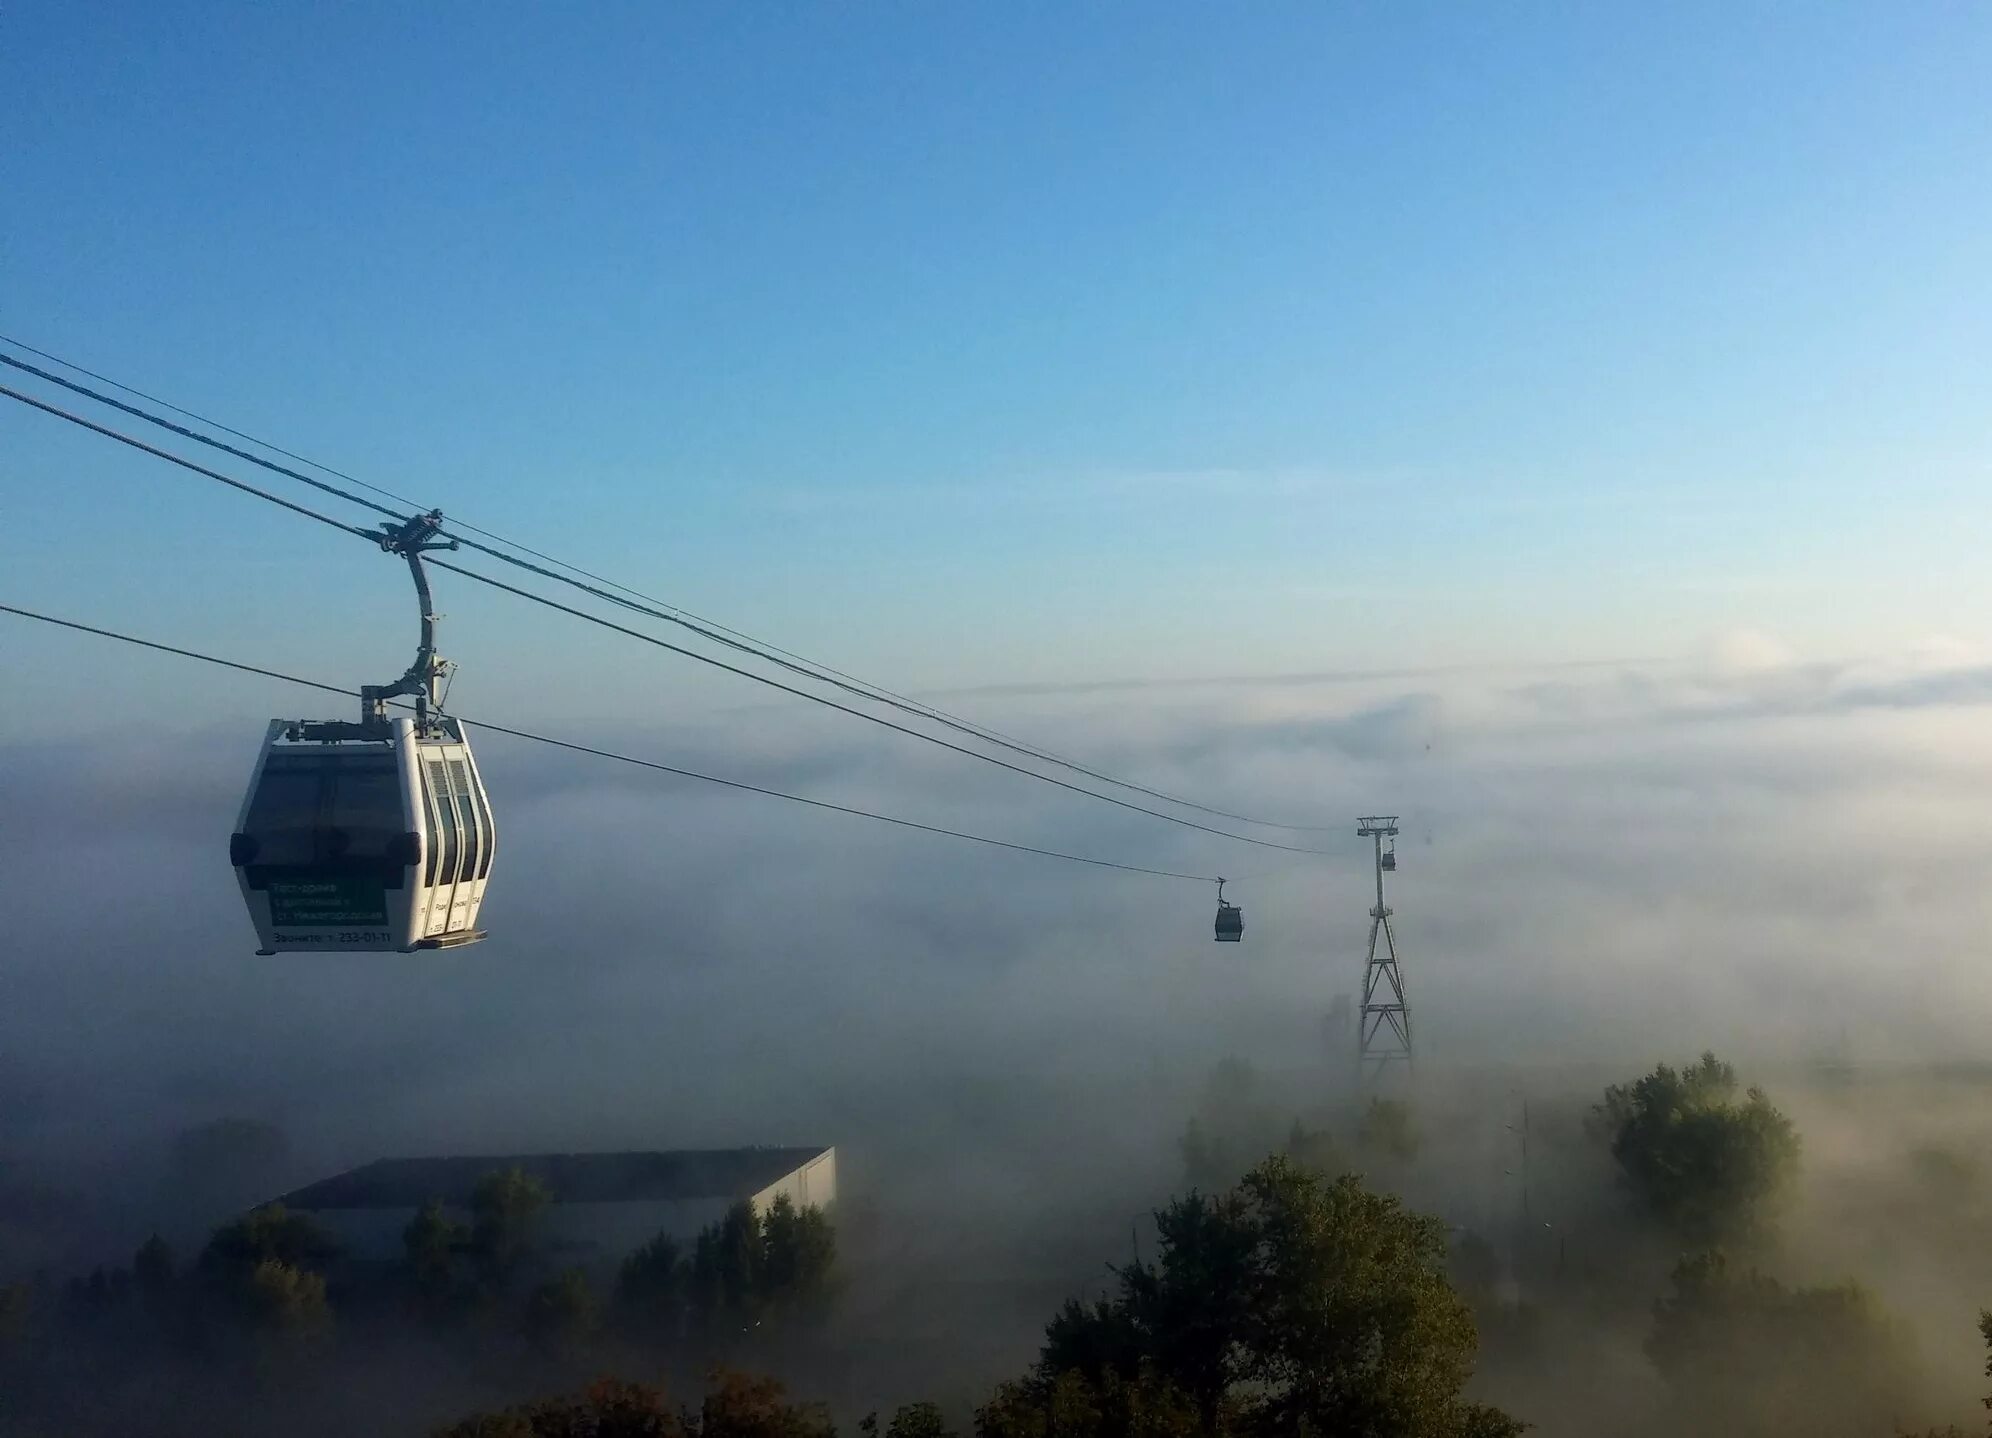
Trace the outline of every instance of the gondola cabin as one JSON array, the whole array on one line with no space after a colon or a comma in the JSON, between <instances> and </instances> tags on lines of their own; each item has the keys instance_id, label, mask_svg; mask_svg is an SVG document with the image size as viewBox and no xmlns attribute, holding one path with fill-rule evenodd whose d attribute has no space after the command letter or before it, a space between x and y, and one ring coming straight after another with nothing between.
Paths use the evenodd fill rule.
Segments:
<instances>
[{"instance_id":1,"label":"gondola cabin","mask_svg":"<svg viewBox=\"0 0 1992 1438\"><path fill-rule=\"evenodd\" d=\"M1242 910L1239 906L1225 903L1220 899L1215 920L1215 941L1220 942L1238 942L1242 940L1243 925Z\"/></svg>"},{"instance_id":2,"label":"gondola cabin","mask_svg":"<svg viewBox=\"0 0 1992 1438\"><path fill-rule=\"evenodd\" d=\"M486 936L475 926L493 860L495 833L486 794L462 726L454 719L432 716L420 730L406 717L361 724L272 720L230 843L230 856L261 945L258 952L406 952L462 946Z\"/></svg>"}]
</instances>

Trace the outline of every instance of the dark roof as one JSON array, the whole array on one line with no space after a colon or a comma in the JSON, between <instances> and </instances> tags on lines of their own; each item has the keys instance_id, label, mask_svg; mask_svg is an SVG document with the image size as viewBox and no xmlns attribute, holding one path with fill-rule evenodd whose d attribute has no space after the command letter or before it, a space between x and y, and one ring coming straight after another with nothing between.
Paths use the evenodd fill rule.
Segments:
<instances>
[{"instance_id":1,"label":"dark roof","mask_svg":"<svg viewBox=\"0 0 1992 1438\"><path fill-rule=\"evenodd\" d=\"M285 1194L279 1201L292 1208L312 1210L417 1207L433 1198L455 1207L468 1207L476 1183L489 1172L519 1168L545 1182L555 1202L629 1202L749 1197L830 1150L825 1146L672 1151L382 1159Z\"/></svg>"}]
</instances>

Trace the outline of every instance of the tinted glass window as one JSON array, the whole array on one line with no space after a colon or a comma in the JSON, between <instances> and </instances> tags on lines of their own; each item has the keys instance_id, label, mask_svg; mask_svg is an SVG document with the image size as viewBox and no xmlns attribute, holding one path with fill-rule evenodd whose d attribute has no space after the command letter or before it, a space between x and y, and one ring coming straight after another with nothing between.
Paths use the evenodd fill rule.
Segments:
<instances>
[{"instance_id":1,"label":"tinted glass window","mask_svg":"<svg viewBox=\"0 0 1992 1438\"><path fill-rule=\"evenodd\" d=\"M483 828L480 815L472 799L467 765L461 760L453 759L449 761L460 829L464 836L465 852L463 878L471 879L480 876L485 868Z\"/></svg>"},{"instance_id":2,"label":"tinted glass window","mask_svg":"<svg viewBox=\"0 0 1992 1438\"><path fill-rule=\"evenodd\" d=\"M477 877L484 878L488 873L492 860L495 843L495 832L485 792L476 776L472 774L470 778L469 791L476 807L482 839Z\"/></svg>"},{"instance_id":3,"label":"tinted glass window","mask_svg":"<svg viewBox=\"0 0 1992 1438\"><path fill-rule=\"evenodd\" d=\"M429 762L429 770L436 799L437 812L441 827L441 868L436 881L441 884L455 883L458 871L460 844L456 806L450 788L445 764L440 759Z\"/></svg>"},{"instance_id":4,"label":"tinted glass window","mask_svg":"<svg viewBox=\"0 0 1992 1438\"><path fill-rule=\"evenodd\" d=\"M262 865L320 865L383 859L394 836L406 831L396 765L392 755L376 751L272 752L266 763L251 804L245 832L256 842L255 862Z\"/></svg>"},{"instance_id":5,"label":"tinted glass window","mask_svg":"<svg viewBox=\"0 0 1992 1438\"><path fill-rule=\"evenodd\" d=\"M400 780L394 758L384 754L345 757L330 771L325 823L320 836L326 858L376 860L386 858L394 839L409 828L403 813Z\"/></svg>"},{"instance_id":6,"label":"tinted glass window","mask_svg":"<svg viewBox=\"0 0 1992 1438\"><path fill-rule=\"evenodd\" d=\"M288 754L272 753L266 762L249 809L244 831L256 842L255 861L260 864L309 864L315 855L313 837L320 813L324 756L316 754Z\"/></svg>"},{"instance_id":7,"label":"tinted glass window","mask_svg":"<svg viewBox=\"0 0 1992 1438\"><path fill-rule=\"evenodd\" d=\"M433 887L438 883L441 863L441 834L439 816L439 797L436 791L436 779L432 772L434 765L418 763L417 770L420 777L424 806L426 836L425 853L424 884Z\"/></svg>"}]
</instances>

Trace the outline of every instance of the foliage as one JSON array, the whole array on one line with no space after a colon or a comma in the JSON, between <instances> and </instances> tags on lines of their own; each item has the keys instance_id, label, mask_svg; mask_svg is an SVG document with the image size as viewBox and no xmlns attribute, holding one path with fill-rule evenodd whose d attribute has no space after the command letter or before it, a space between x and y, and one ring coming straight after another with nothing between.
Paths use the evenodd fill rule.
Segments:
<instances>
[{"instance_id":1,"label":"foliage","mask_svg":"<svg viewBox=\"0 0 1992 1438\"><path fill-rule=\"evenodd\" d=\"M245 1279L264 1263L269 1262L298 1269L323 1267L338 1251L330 1236L308 1215L290 1212L280 1201L260 1207L214 1230L198 1261L199 1269L208 1276L229 1280Z\"/></svg>"},{"instance_id":2,"label":"foliage","mask_svg":"<svg viewBox=\"0 0 1992 1438\"><path fill-rule=\"evenodd\" d=\"M508 1170L496 1170L481 1177L472 1192L470 1249L484 1277L497 1285L507 1281L531 1245L540 1220L552 1197L544 1181L516 1166Z\"/></svg>"},{"instance_id":3,"label":"foliage","mask_svg":"<svg viewBox=\"0 0 1992 1438\"><path fill-rule=\"evenodd\" d=\"M528 1297L525 1310L525 1332L537 1345L556 1351L572 1351L594 1333L599 1325L598 1306L581 1268L571 1268L537 1286Z\"/></svg>"},{"instance_id":4,"label":"foliage","mask_svg":"<svg viewBox=\"0 0 1992 1438\"><path fill-rule=\"evenodd\" d=\"M660 1232L649 1242L629 1254L619 1266L614 1292L614 1303L617 1316L628 1325L651 1336L676 1337L682 1330L688 1297L690 1274L682 1247L669 1233Z\"/></svg>"},{"instance_id":5,"label":"foliage","mask_svg":"<svg viewBox=\"0 0 1992 1438\"><path fill-rule=\"evenodd\" d=\"M1683 1260L1673 1271L1673 1292L1658 1303L1647 1353L1670 1389L1682 1423L1738 1435L1802 1433L1824 1437L1890 1432L1914 1406L1919 1378L1906 1329L1865 1289L1852 1282L1817 1288L1789 1288L1757 1270L1736 1268L1719 1250Z\"/></svg>"},{"instance_id":6,"label":"foliage","mask_svg":"<svg viewBox=\"0 0 1992 1438\"><path fill-rule=\"evenodd\" d=\"M1464 1232L1452 1246L1448 1264L1448 1271L1455 1287L1472 1303L1483 1304L1492 1299L1500 1277L1500 1262L1492 1244L1479 1233Z\"/></svg>"},{"instance_id":7,"label":"foliage","mask_svg":"<svg viewBox=\"0 0 1992 1438\"><path fill-rule=\"evenodd\" d=\"M37 1306L34 1288L24 1280L0 1285L0 1354L5 1354L23 1345L30 1334Z\"/></svg>"},{"instance_id":8,"label":"foliage","mask_svg":"<svg viewBox=\"0 0 1992 1438\"><path fill-rule=\"evenodd\" d=\"M823 1297L835 1257L834 1231L820 1208L798 1209L788 1194L780 1194L772 1201L761 1221L762 1264L760 1277L767 1300L776 1306L803 1306Z\"/></svg>"},{"instance_id":9,"label":"foliage","mask_svg":"<svg viewBox=\"0 0 1992 1438\"><path fill-rule=\"evenodd\" d=\"M1284 1150L1287 1157L1302 1168L1323 1177L1333 1177L1349 1170L1349 1165L1327 1130L1309 1131L1296 1117L1290 1128Z\"/></svg>"},{"instance_id":10,"label":"foliage","mask_svg":"<svg viewBox=\"0 0 1992 1438\"><path fill-rule=\"evenodd\" d=\"M433 1198L427 1201L403 1230L403 1267L418 1302L431 1317L439 1317L454 1308L460 1293L456 1272L456 1257L470 1247L470 1229L448 1215L441 1201Z\"/></svg>"},{"instance_id":11,"label":"foliage","mask_svg":"<svg viewBox=\"0 0 1992 1438\"><path fill-rule=\"evenodd\" d=\"M1981 1310L1978 1321L1979 1332L1988 1349L1984 1370L1986 1378L1992 1379L1992 1310ZM1992 1409L1992 1394L1981 1400L1986 1409Z\"/></svg>"},{"instance_id":12,"label":"foliage","mask_svg":"<svg viewBox=\"0 0 1992 1438\"><path fill-rule=\"evenodd\" d=\"M245 1311L255 1326L264 1332L294 1338L309 1338L323 1335L332 1325L324 1277L274 1259L264 1259L250 1272L243 1294Z\"/></svg>"},{"instance_id":13,"label":"foliage","mask_svg":"<svg viewBox=\"0 0 1992 1438\"><path fill-rule=\"evenodd\" d=\"M835 1256L834 1229L819 1208L797 1209L788 1195L780 1195L759 1215L750 1202L742 1200L697 1236L690 1264L682 1280L692 1314L705 1337L718 1339L750 1331L772 1318L795 1314L812 1315L827 1294ZM660 1277L653 1271L648 1279L654 1293Z\"/></svg>"},{"instance_id":14,"label":"foliage","mask_svg":"<svg viewBox=\"0 0 1992 1438\"><path fill-rule=\"evenodd\" d=\"M434 1431L433 1438L685 1438L687 1428L678 1414L670 1407L661 1389L604 1377L577 1395L541 1400L495 1414L478 1414Z\"/></svg>"},{"instance_id":15,"label":"foliage","mask_svg":"<svg viewBox=\"0 0 1992 1438\"><path fill-rule=\"evenodd\" d=\"M1377 1097L1372 1099L1362 1118L1357 1135L1358 1146L1367 1156L1395 1163L1409 1163L1417 1157L1419 1143L1409 1105L1399 1101Z\"/></svg>"},{"instance_id":16,"label":"foliage","mask_svg":"<svg viewBox=\"0 0 1992 1438\"><path fill-rule=\"evenodd\" d=\"M1001 1385L975 1416L976 1438L1194 1438L1200 1431L1196 1407L1184 1394L1144 1366L1131 1381L1110 1370L1092 1379L1074 1369L1051 1380L1029 1380Z\"/></svg>"},{"instance_id":17,"label":"foliage","mask_svg":"<svg viewBox=\"0 0 1992 1438\"><path fill-rule=\"evenodd\" d=\"M1179 1144L1188 1188L1209 1193L1234 1184L1254 1156L1275 1148L1279 1131L1277 1114L1265 1093L1257 1070L1245 1061L1229 1056L1218 1063L1208 1077L1195 1113L1188 1121Z\"/></svg>"},{"instance_id":18,"label":"foliage","mask_svg":"<svg viewBox=\"0 0 1992 1438\"><path fill-rule=\"evenodd\" d=\"M131 1271L120 1269L107 1270L100 1266L84 1278L72 1279L66 1289L65 1295L70 1312L81 1314L101 1314L121 1307L130 1296L132 1285Z\"/></svg>"},{"instance_id":19,"label":"foliage","mask_svg":"<svg viewBox=\"0 0 1992 1438\"><path fill-rule=\"evenodd\" d=\"M171 1249L161 1237L155 1232L135 1251L132 1267L133 1282L141 1293L156 1297L170 1291L175 1275L175 1262Z\"/></svg>"},{"instance_id":20,"label":"foliage","mask_svg":"<svg viewBox=\"0 0 1992 1438\"><path fill-rule=\"evenodd\" d=\"M1460 1402L1477 1343L1471 1314L1447 1282L1445 1230L1439 1220L1407 1212L1397 1199L1369 1192L1354 1175L1326 1181L1277 1156L1262 1163L1226 1194L1180 1198L1157 1214L1160 1261L1122 1269L1118 1296L1087 1307L1070 1302L1049 1325L1039 1363L1025 1386L988 1409L987 1432L1043 1421L1047 1434L1090 1422L1096 1431L1109 1378L1149 1394L1166 1391L1181 1395L1201 1432L1214 1435L1232 1424L1264 1431L1401 1435L1520 1432L1504 1414Z\"/></svg>"},{"instance_id":21,"label":"foliage","mask_svg":"<svg viewBox=\"0 0 1992 1438\"><path fill-rule=\"evenodd\" d=\"M699 1417L699 1438L834 1438L834 1426L822 1404L790 1404L784 1386L775 1380L723 1368L711 1373Z\"/></svg>"},{"instance_id":22,"label":"foliage","mask_svg":"<svg viewBox=\"0 0 1992 1438\"><path fill-rule=\"evenodd\" d=\"M1647 1209L1687 1241L1701 1245L1748 1240L1762 1234L1796 1175L1801 1144L1791 1122L1772 1105L1761 1089L1751 1087L1741 1104L1735 1100L1737 1081L1733 1068L1705 1052L1699 1062L1678 1072L1663 1064L1631 1085L1612 1085L1594 1110L1593 1130L1605 1137L1629 1187Z\"/></svg>"},{"instance_id":23,"label":"foliage","mask_svg":"<svg viewBox=\"0 0 1992 1438\"><path fill-rule=\"evenodd\" d=\"M948 1426L939 1406L930 1402L919 1402L898 1408L887 1426L885 1438L960 1438Z\"/></svg>"}]
</instances>

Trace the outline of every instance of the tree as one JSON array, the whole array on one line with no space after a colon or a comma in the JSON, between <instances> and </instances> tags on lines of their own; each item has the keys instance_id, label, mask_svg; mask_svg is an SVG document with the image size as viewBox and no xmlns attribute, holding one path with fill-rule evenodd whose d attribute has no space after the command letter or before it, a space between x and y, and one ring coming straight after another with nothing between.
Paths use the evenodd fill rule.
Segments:
<instances>
[{"instance_id":1,"label":"tree","mask_svg":"<svg viewBox=\"0 0 1992 1438\"><path fill-rule=\"evenodd\" d=\"M898 1408L887 1426L885 1438L959 1438L948 1426L938 1405L930 1402L919 1402Z\"/></svg>"},{"instance_id":2,"label":"tree","mask_svg":"<svg viewBox=\"0 0 1992 1438\"><path fill-rule=\"evenodd\" d=\"M427 1201L403 1230L404 1268L418 1303L434 1317L449 1311L458 1298L455 1259L470 1246L470 1229L448 1215L441 1201L433 1198Z\"/></svg>"},{"instance_id":3,"label":"tree","mask_svg":"<svg viewBox=\"0 0 1992 1438\"><path fill-rule=\"evenodd\" d=\"M474 1188L471 1203L473 1217L470 1248L486 1278L494 1284L505 1284L531 1245L539 1221L552 1197L544 1181L516 1166L508 1170L497 1170L483 1175Z\"/></svg>"},{"instance_id":4,"label":"tree","mask_svg":"<svg viewBox=\"0 0 1992 1438\"><path fill-rule=\"evenodd\" d=\"M213 1277L242 1279L266 1260L294 1268L322 1268L338 1251L330 1235L307 1215L290 1211L279 1201L256 1209L214 1230L197 1263L202 1273Z\"/></svg>"},{"instance_id":5,"label":"tree","mask_svg":"<svg viewBox=\"0 0 1992 1438\"><path fill-rule=\"evenodd\" d=\"M35 1291L27 1281L17 1281L0 1285L0 1356L22 1348L31 1333L37 1305Z\"/></svg>"},{"instance_id":6,"label":"tree","mask_svg":"<svg viewBox=\"0 0 1992 1438\"><path fill-rule=\"evenodd\" d=\"M1521 1426L1497 1411L1460 1401L1477 1343L1471 1313L1447 1283L1445 1229L1438 1220L1409 1212L1394 1198L1370 1192L1351 1174L1328 1182L1278 1155L1257 1166L1228 1194L1180 1198L1158 1214L1159 1259L1120 1270L1119 1294L1090 1308L1070 1303L1052 1322L1031 1380L990 1409L989 1430L1043 1420L1050 1434L1062 1425L1107 1422L1102 1401L1109 1391L1180 1395L1201 1434L1216 1435L1233 1426L1274 1432L1359 1433L1391 1438L1516 1434ZM1144 1411L1167 1412L1168 1403L1157 1401Z\"/></svg>"},{"instance_id":7,"label":"tree","mask_svg":"<svg viewBox=\"0 0 1992 1438\"><path fill-rule=\"evenodd\" d=\"M324 1277L274 1259L264 1259L250 1272L243 1294L245 1311L254 1325L263 1332L293 1341L322 1337L331 1328L331 1316Z\"/></svg>"},{"instance_id":8,"label":"tree","mask_svg":"<svg viewBox=\"0 0 1992 1438\"><path fill-rule=\"evenodd\" d=\"M1324 1177L1333 1177L1347 1171L1349 1167L1331 1134L1325 1130L1308 1131L1297 1116L1292 1122L1284 1149L1286 1156L1302 1168Z\"/></svg>"},{"instance_id":9,"label":"tree","mask_svg":"<svg viewBox=\"0 0 1992 1438\"><path fill-rule=\"evenodd\" d=\"M1690 1430L1766 1436L1799 1432L1830 1438L1897 1431L1914 1409L1921 1386L1908 1331L1867 1290L1852 1282L1816 1288L1790 1288L1758 1270L1737 1267L1720 1251L1682 1260L1672 1274L1672 1292L1658 1303L1647 1353L1669 1388L1679 1421Z\"/></svg>"},{"instance_id":10,"label":"tree","mask_svg":"<svg viewBox=\"0 0 1992 1438\"><path fill-rule=\"evenodd\" d=\"M1207 1079L1196 1110L1187 1123L1179 1145L1184 1163L1186 1187L1210 1193L1231 1186L1255 1156L1275 1147L1279 1133L1277 1113L1266 1096L1257 1070L1248 1062L1228 1056L1214 1067Z\"/></svg>"},{"instance_id":11,"label":"tree","mask_svg":"<svg viewBox=\"0 0 1992 1438\"><path fill-rule=\"evenodd\" d=\"M722 1368L711 1374L700 1412L699 1438L834 1438L834 1427L822 1405L789 1403L784 1386L775 1380Z\"/></svg>"},{"instance_id":12,"label":"tree","mask_svg":"<svg viewBox=\"0 0 1992 1438\"><path fill-rule=\"evenodd\" d=\"M750 1201L742 1200L733 1205L718 1223L710 1225L697 1236L692 1263L691 1287L694 1309L708 1337L747 1330L759 1323L762 1291L762 1249L760 1221Z\"/></svg>"},{"instance_id":13,"label":"tree","mask_svg":"<svg viewBox=\"0 0 1992 1438\"><path fill-rule=\"evenodd\" d=\"M141 1293L154 1301L170 1291L175 1275L174 1259L171 1249L161 1237L155 1232L135 1251L132 1267L133 1282Z\"/></svg>"},{"instance_id":14,"label":"tree","mask_svg":"<svg viewBox=\"0 0 1992 1438\"><path fill-rule=\"evenodd\" d=\"M825 1296L835 1255L834 1231L819 1207L798 1208L788 1194L778 1194L761 1219L762 1259L759 1276L769 1303L784 1307L804 1307Z\"/></svg>"},{"instance_id":15,"label":"tree","mask_svg":"<svg viewBox=\"0 0 1992 1438\"><path fill-rule=\"evenodd\" d=\"M535 1288L528 1297L525 1312L525 1332L538 1346L557 1352L569 1352L579 1347L599 1326L598 1306L581 1268L570 1268Z\"/></svg>"},{"instance_id":16,"label":"tree","mask_svg":"<svg viewBox=\"0 0 1992 1438\"><path fill-rule=\"evenodd\" d=\"M616 1313L626 1324L653 1336L676 1338L682 1331L689 1293L690 1270L680 1244L666 1232L660 1232L648 1243L629 1254L619 1267L614 1293Z\"/></svg>"},{"instance_id":17,"label":"tree","mask_svg":"<svg viewBox=\"0 0 1992 1438\"><path fill-rule=\"evenodd\" d=\"M772 1317L811 1313L827 1294L835 1256L834 1230L819 1208L798 1209L787 1195L778 1195L765 1214L758 1214L749 1200L735 1203L719 1222L704 1229L696 1238L687 1278L689 1307L702 1332L711 1340L753 1330Z\"/></svg>"},{"instance_id":18,"label":"tree","mask_svg":"<svg viewBox=\"0 0 1992 1438\"><path fill-rule=\"evenodd\" d=\"M660 1389L604 1377L576 1395L544 1399L496 1413L476 1414L434 1432L433 1438L686 1438L686 1426Z\"/></svg>"},{"instance_id":19,"label":"tree","mask_svg":"<svg viewBox=\"0 0 1992 1438\"><path fill-rule=\"evenodd\" d=\"M1706 1052L1699 1062L1678 1072L1663 1064L1631 1085L1612 1085L1593 1113L1593 1131L1604 1135L1630 1189L1644 1207L1683 1239L1698 1245L1746 1241L1762 1235L1796 1175L1801 1145L1790 1121L1772 1105L1761 1089L1751 1088L1741 1103L1736 1101L1737 1078L1732 1067Z\"/></svg>"},{"instance_id":20,"label":"tree","mask_svg":"<svg viewBox=\"0 0 1992 1438\"><path fill-rule=\"evenodd\" d=\"M1986 1343L1988 1350L1984 1371L1987 1378L1992 1378L1992 1310L1981 1310L1978 1322L1978 1326L1982 1339ZM1981 1401L1986 1408L1992 1409L1992 1396L1988 1396Z\"/></svg>"},{"instance_id":21,"label":"tree","mask_svg":"<svg viewBox=\"0 0 1992 1438\"><path fill-rule=\"evenodd\" d=\"M1187 1397L1146 1368L1131 1382L1110 1371L1094 1381L1073 1370L1048 1383L1029 1380L1001 1385L975 1416L976 1438L1194 1438L1200 1431L1197 1413Z\"/></svg>"},{"instance_id":22,"label":"tree","mask_svg":"<svg viewBox=\"0 0 1992 1438\"><path fill-rule=\"evenodd\" d=\"M1399 1101L1377 1097L1372 1099L1362 1118L1357 1137L1358 1146L1371 1157L1399 1164L1408 1163L1416 1159L1419 1143L1409 1106Z\"/></svg>"},{"instance_id":23,"label":"tree","mask_svg":"<svg viewBox=\"0 0 1992 1438\"><path fill-rule=\"evenodd\" d=\"M1494 1248L1485 1237L1473 1232L1463 1232L1452 1246L1449 1262L1449 1273L1455 1288L1473 1304L1484 1305L1492 1300L1500 1277L1500 1263Z\"/></svg>"}]
</instances>

